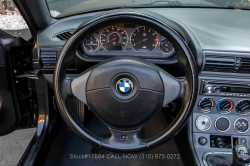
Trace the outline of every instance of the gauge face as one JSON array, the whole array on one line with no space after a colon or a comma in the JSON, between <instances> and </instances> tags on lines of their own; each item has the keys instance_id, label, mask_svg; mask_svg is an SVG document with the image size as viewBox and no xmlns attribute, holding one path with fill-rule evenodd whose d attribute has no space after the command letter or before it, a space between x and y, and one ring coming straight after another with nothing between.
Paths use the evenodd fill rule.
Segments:
<instances>
[{"instance_id":1,"label":"gauge face","mask_svg":"<svg viewBox=\"0 0 250 166\"><path fill-rule=\"evenodd\" d=\"M163 54L167 54L171 53L174 49L171 43L165 38L166 39L161 40L159 48L160 50Z\"/></svg>"},{"instance_id":2,"label":"gauge face","mask_svg":"<svg viewBox=\"0 0 250 166\"><path fill-rule=\"evenodd\" d=\"M108 50L119 51L120 51L126 48L128 40L127 32L122 28L121 27L116 25L112 25L104 29L101 34L101 42L104 49L108 51Z\"/></svg>"},{"instance_id":3,"label":"gauge face","mask_svg":"<svg viewBox=\"0 0 250 166\"><path fill-rule=\"evenodd\" d=\"M230 120L226 117L220 117L216 119L215 122L215 128L220 132L224 132L228 131L231 125Z\"/></svg>"},{"instance_id":4,"label":"gauge face","mask_svg":"<svg viewBox=\"0 0 250 166\"><path fill-rule=\"evenodd\" d=\"M231 112L233 109L233 102L229 99L222 99L222 101L221 99L217 105L217 108L219 112L223 114L227 114Z\"/></svg>"},{"instance_id":5,"label":"gauge face","mask_svg":"<svg viewBox=\"0 0 250 166\"><path fill-rule=\"evenodd\" d=\"M99 46L98 42L99 44L99 42L97 38L93 36L87 36L84 40L82 44L82 45L84 48L85 49L90 52L93 52L97 50Z\"/></svg>"},{"instance_id":6,"label":"gauge face","mask_svg":"<svg viewBox=\"0 0 250 166\"><path fill-rule=\"evenodd\" d=\"M131 45L134 50L138 52L150 52L154 50L158 43L158 36L156 31L151 29L151 28L143 26L139 27L135 30L134 31L131 36Z\"/></svg>"},{"instance_id":7,"label":"gauge face","mask_svg":"<svg viewBox=\"0 0 250 166\"><path fill-rule=\"evenodd\" d=\"M234 129L239 133L246 133L249 129L249 123L247 119L243 118L238 118L234 123Z\"/></svg>"},{"instance_id":8,"label":"gauge face","mask_svg":"<svg viewBox=\"0 0 250 166\"><path fill-rule=\"evenodd\" d=\"M241 100L236 106L236 110L239 114L244 115L249 114L250 112L250 100Z\"/></svg>"},{"instance_id":9,"label":"gauge face","mask_svg":"<svg viewBox=\"0 0 250 166\"><path fill-rule=\"evenodd\" d=\"M204 131L208 130L211 126L211 120L208 116L202 115L203 116L199 116L196 120L196 126L199 130Z\"/></svg>"}]
</instances>

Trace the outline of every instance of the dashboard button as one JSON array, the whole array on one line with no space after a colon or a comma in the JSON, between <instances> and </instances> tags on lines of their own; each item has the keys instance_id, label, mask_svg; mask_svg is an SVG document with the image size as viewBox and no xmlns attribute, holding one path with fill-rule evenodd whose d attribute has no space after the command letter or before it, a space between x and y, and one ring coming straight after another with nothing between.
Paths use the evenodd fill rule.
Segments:
<instances>
[{"instance_id":1,"label":"dashboard button","mask_svg":"<svg viewBox=\"0 0 250 166\"><path fill-rule=\"evenodd\" d=\"M199 137L198 141L200 145L206 145L207 143L207 138L206 138L202 136L203 137Z\"/></svg>"},{"instance_id":2,"label":"dashboard button","mask_svg":"<svg viewBox=\"0 0 250 166\"><path fill-rule=\"evenodd\" d=\"M215 142L216 142L217 147L222 148L224 146L224 142L222 138L218 137L217 137Z\"/></svg>"},{"instance_id":3,"label":"dashboard button","mask_svg":"<svg viewBox=\"0 0 250 166\"><path fill-rule=\"evenodd\" d=\"M246 139L245 138L241 138L240 140L240 144L246 144Z\"/></svg>"}]
</instances>

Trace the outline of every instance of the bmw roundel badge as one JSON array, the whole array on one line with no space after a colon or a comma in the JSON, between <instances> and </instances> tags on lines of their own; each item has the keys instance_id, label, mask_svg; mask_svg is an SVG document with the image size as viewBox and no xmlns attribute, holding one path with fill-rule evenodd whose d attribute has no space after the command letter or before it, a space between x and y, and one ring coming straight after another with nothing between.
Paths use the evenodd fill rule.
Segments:
<instances>
[{"instance_id":1,"label":"bmw roundel badge","mask_svg":"<svg viewBox=\"0 0 250 166\"><path fill-rule=\"evenodd\" d=\"M116 89L119 94L124 95L130 95L128 94L132 93L133 89L133 84L131 80L127 78L122 78L121 80L120 78L116 84Z\"/></svg>"}]
</instances>

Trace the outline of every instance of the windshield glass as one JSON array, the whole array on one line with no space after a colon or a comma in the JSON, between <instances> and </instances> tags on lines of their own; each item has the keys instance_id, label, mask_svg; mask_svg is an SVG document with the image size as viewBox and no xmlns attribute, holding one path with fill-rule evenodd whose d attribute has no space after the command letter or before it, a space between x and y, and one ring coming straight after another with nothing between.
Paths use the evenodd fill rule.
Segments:
<instances>
[{"instance_id":1,"label":"windshield glass","mask_svg":"<svg viewBox=\"0 0 250 166\"><path fill-rule=\"evenodd\" d=\"M196 6L201 6L222 7L226 7L224 8L232 7L236 7L240 8L244 7L250 7L250 0L182 0L178 1L158 0L46 0L52 17L56 18L60 18L76 14L105 9L119 8L140 7L148 7L181 6L191 6L189 7Z\"/></svg>"}]
</instances>

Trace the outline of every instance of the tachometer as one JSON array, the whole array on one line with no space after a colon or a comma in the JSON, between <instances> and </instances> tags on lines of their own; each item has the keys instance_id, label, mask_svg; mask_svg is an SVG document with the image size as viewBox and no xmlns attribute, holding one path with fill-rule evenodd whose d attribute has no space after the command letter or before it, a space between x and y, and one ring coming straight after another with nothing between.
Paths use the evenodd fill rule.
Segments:
<instances>
[{"instance_id":1,"label":"tachometer","mask_svg":"<svg viewBox=\"0 0 250 166\"><path fill-rule=\"evenodd\" d=\"M131 45L135 51L142 52L150 52L154 50L158 43L158 35L156 31L148 27L142 26L140 27L139 27L135 30L134 31L131 36Z\"/></svg>"},{"instance_id":2,"label":"tachometer","mask_svg":"<svg viewBox=\"0 0 250 166\"><path fill-rule=\"evenodd\" d=\"M128 40L127 32L121 27L116 25L112 25L104 29L101 34L101 42L104 49L109 50L120 51L126 48Z\"/></svg>"}]
</instances>

